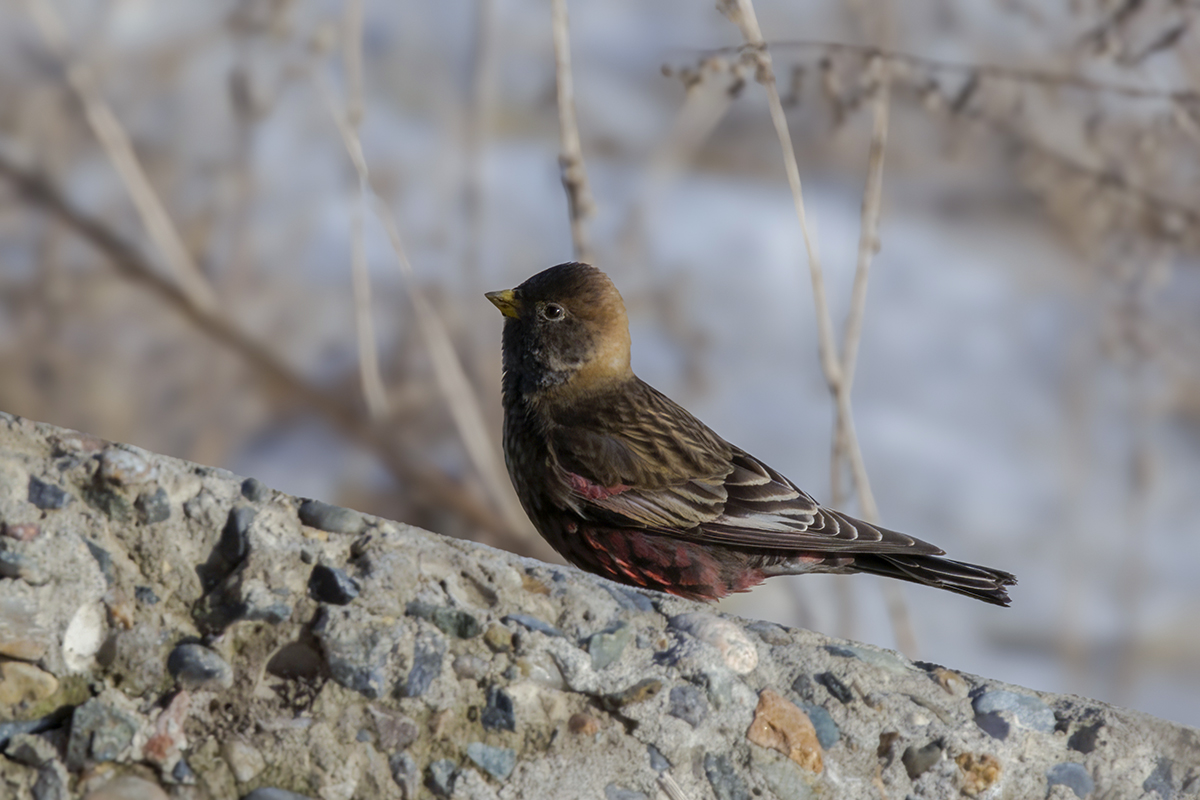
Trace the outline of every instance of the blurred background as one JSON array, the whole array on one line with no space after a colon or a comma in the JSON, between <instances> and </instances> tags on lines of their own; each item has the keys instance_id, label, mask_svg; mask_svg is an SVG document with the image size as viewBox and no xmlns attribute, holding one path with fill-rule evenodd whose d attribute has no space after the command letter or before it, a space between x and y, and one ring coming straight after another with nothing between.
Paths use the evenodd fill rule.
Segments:
<instances>
[{"instance_id":1,"label":"blurred background","mask_svg":"<svg viewBox=\"0 0 1200 800\"><path fill-rule=\"evenodd\" d=\"M576 243L617 282L630 308L636 372L821 499L866 514L846 457L831 471L836 406L818 357L818 321L809 264L768 103L762 53L738 50L744 30L709 2L570 2L570 66L586 185L574 170L580 242L574 242L560 165L560 97L550 0L448 0L444 2L0 0L0 409L257 477L275 487L555 561L516 506L500 458L500 316L481 296L574 256ZM1199 14L1192 4L1089 0L1050 4L1012 0L756 2L791 134L838 353L870 239L860 249L864 197L878 196L878 252L870 264L853 392L854 431L882 522L942 545L954 558L1005 568L1021 578L1008 611L909 584L887 591L874 577L778 579L721 605L725 610L896 648L922 659L1044 690L1087 695L1200 725L1200 94ZM864 192L873 165L883 192Z\"/></svg>"}]
</instances>

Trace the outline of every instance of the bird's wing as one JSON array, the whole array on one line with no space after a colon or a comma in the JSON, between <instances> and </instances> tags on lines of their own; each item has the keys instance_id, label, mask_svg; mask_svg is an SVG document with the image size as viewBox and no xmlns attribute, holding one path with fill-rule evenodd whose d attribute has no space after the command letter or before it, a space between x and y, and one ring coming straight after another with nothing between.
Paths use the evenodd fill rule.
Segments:
<instances>
[{"instance_id":1,"label":"bird's wing","mask_svg":"<svg viewBox=\"0 0 1200 800\"><path fill-rule=\"evenodd\" d=\"M699 542L782 551L941 554L941 550L918 539L869 524L822 507L813 498L766 464L728 443L683 408L643 383L637 390L614 396L557 425L550 435L552 449L575 510L597 521L621 527L633 527Z\"/></svg>"}]
</instances>

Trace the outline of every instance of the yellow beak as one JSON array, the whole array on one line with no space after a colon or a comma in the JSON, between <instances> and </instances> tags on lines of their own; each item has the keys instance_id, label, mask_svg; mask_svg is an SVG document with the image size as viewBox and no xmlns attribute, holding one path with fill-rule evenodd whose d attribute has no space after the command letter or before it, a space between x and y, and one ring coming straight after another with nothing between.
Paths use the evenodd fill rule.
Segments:
<instances>
[{"instance_id":1,"label":"yellow beak","mask_svg":"<svg viewBox=\"0 0 1200 800\"><path fill-rule=\"evenodd\" d=\"M512 288L508 290L489 292L484 296L497 307L505 317L516 318L520 317L520 302L516 297Z\"/></svg>"}]
</instances>

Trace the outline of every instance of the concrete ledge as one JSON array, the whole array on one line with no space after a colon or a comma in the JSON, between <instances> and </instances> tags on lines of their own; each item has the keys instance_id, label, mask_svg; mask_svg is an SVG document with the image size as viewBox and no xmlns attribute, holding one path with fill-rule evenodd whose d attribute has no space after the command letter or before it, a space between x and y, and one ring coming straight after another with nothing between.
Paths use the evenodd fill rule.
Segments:
<instances>
[{"instance_id":1,"label":"concrete ledge","mask_svg":"<svg viewBox=\"0 0 1200 800\"><path fill-rule=\"evenodd\" d=\"M1200 796L1200 731L1079 697L1046 694L904 659L891 651L721 615L681 599L627 589L580 573L274 491L253 480L0 413L0 796L8 798L381 798L788 798L1175 798Z\"/></svg>"}]
</instances>

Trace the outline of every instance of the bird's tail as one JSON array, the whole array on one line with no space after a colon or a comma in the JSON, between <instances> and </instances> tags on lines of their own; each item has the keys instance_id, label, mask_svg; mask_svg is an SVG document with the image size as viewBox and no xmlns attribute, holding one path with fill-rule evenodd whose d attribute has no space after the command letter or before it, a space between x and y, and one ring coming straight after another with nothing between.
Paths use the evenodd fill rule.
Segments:
<instances>
[{"instance_id":1,"label":"bird's tail","mask_svg":"<svg viewBox=\"0 0 1200 800\"><path fill-rule=\"evenodd\" d=\"M858 571L909 581L938 588L976 598L982 601L1002 606L1009 606L1010 599L1005 587L1015 585L1017 580L1014 575L1000 570L930 555L899 555L855 554L852 569Z\"/></svg>"}]
</instances>

